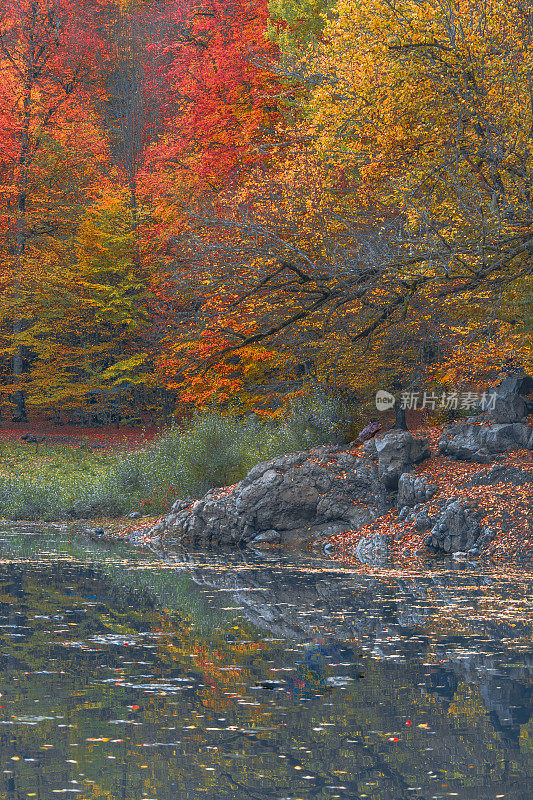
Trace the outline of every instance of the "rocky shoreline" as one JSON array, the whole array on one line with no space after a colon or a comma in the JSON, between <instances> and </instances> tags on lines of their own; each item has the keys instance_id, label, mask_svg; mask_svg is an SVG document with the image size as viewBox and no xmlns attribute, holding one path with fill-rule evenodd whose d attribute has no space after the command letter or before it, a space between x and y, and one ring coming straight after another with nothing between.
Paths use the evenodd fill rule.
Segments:
<instances>
[{"instance_id":1,"label":"rocky shoreline","mask_svg":"<svg viewBox=\"0 0 533 800\"><path fill-rule=\"evenodd\" d=\"M533 550L533 427L528 416L533 410L530 394L533 383L527 376L522 379L508 379L495 389L496 401L492 415L482 414L443 428L411 432L392 428L360 446L354 442L346 446L324 445L307 451L283 456L258 464L236 485L212 490L201 498L179 499L169 514L147 530L135 531L130 537L133 543L147 542L167 550L186 548L320 548L330 555L341 552L362 564L383 566L402 551L470 558L489 557L507 548L509 556L527 563Z\"/></svg>"}]
</instances>

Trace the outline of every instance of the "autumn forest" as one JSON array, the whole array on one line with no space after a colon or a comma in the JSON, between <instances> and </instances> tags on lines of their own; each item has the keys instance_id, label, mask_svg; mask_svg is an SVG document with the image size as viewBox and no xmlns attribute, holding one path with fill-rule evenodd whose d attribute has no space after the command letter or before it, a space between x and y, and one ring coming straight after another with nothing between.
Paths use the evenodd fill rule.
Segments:
<instances>
[{"instance_id":1,"label":"autumn forest","mask_svg":"<svg viewBox=\"0 0 533 800\"><path fill-rule=\"evenodd\" d=\"M0 14L0 408L2 420L24 421L34 415L55 421L158 423L197 408L276 416L288 400L316 387L364 402L378 389L486 387L510 360L531 372L533 365L533 8L516 0L200 0L2 0Z\"/></svg>"}]
</instances>

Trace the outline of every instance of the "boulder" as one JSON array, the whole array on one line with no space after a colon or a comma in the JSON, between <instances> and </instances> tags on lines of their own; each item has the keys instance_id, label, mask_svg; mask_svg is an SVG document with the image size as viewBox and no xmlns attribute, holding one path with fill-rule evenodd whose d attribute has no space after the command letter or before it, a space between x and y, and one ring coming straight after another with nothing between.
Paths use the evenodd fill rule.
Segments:
<instances>
[{"instance_id":1,"label":"boulder","mask_svg":"<svg viewBox=\"0 0 533 800\"><path fill-rule=\"evenodd\" d=\"M503 379L500 384L489 391L487 400L484 404L495 423L522 422L528 415L533 413L533 378L523 373Z\"/></svg>"},{"instance_id":2,"label":"boulder","mask_svg":"<svg viewBox=\"0 0 533 800\"><path fill-rule=\"evenodd\" d=\"M430 499L437 492L437 485L428 483L426 476L418 476L408 473L404 473L400 476L398 484L397 507L401 509L405 507L413 507Z\"/></svg>"},{"instance_id":3,"label":"boulder","mask_svg":"<svg viewBox=\"0 0 533 800\"><path fill-rule=\"evenodd\" d=\"M374 536L362 538L356 546L355 553L361 563L377 566L383 566L386 562L388 558L388 545L387 536L383 534L374 534Z\"/></svg>"},{"instance_id":4,"label":"boulder","mask_svg":"<svg viewBox=\"0 0 533 800\"><path fill-rule=\"evenodd\" d=\"M455 499L448 499L443 505L432 529L425 540L425 544L434 551L449 554L468 551L475 548L479 550L488 544L493 536L491 529L483 527L480 522L480 515L475 505L466 501L462 501Z\"/></svg>"},{"instance_id":5,"label":"boulder","mask_svg":"<svg viewBox=\"0 0 533 800\"><path fill-rule=\"evenodd\" d=\"M277 531L273 530L269 530L256 536L252 539L252 545L262 545L266 544L269 545L274 544L278 545L281 544L281 534Z\"/></svg>"},{"instance_id":6,"label":"boulder","mask_svg":"<svg viewBox=\"0 0 533 800\"><path fill-rule=\"evenodd\" d=\"M431 529L435 521L429 516L429 512L425 509L422 509L415 514L414 521L414 526L416 531L421 532Z\"/></svg>"},{"instance_id":7,"label":"boulder","mask_svg":"<svg viewBox=\"0 0 533 800\"><path fill-rule=\"evenodd\" d=\"M228 493L221 489L209 491L202 499L177 501L172 508L171 514L159 523L153 531L159 533L166 532L170 541L174 538L183 543L203 545L228 545L232 546L278 544L295 546L349 529L356 529L375 520L384 509L386 494L375 464L368 459L356 457L335 447L321 447L308 452L279 457L257 465Z\"/></svg>"},{"instance_id":8,"label":"boulder","mask_svg":"<svg viewBox=\"0 0 533 800\"><path fill-rule=\"evenodd\" d=\"M498 455L516 449L533 449L533 428L527 424L518 422L503 424L480 424L468 421L455 424L444 431L439 441L439 452L450 458L479 463L488 463Z\"/></svg>"},{"instance_id":9,"label":"boulder","mask_svg":"<svg viewBox=\"0 0 533 800\"><path fill-rule=\"evenodd\" d=\"M378 460L378 473L386 488L392 490L397 489L400 476L415 464L419 463L430 456L429 441L428 437L418 438L408 431L393 429L383 435L376 438L375 443Z\"/></svg>"},{"instance_id":10,"label":"boulder","mask_svg":"<svg viewBox=\"0 0 533 800\"><path fill-rule=\"evenodd\" d=\"M173 505L171 509L172 513L177 513L191 506L196 500L196 498L189 498L185 499L180 499L176 501Z\"/></svg>"},{"instance_id":11,"label":"boulder","mask_svg":"<svg viewBox=\"0 0 533 800\"><path fill-rule=\"evenodd\" d=\"M418 504L411 508L407 505L402 506L400 510L397 518L399 522L410 523L414 523L415 530L420 532L422 531L431 529L436 519L429 516L429 511L422 505ZM401 532L398 538L402 538L405 534L405 532Z\"/></svg>"},{"instance_id":12,"label":"boulder","mask_svg":"<svg viewBox=\"0 0 533 800\"><path fill-rule=\"evenodd\" d=\"M483 471L476 474L467 482L466 486L485 485L491 485L499 483L504 483L516 486L523 486L528 485L533 486L533 472L517 468L504 465L493 466L490 470Z\"/></svg>"},{"instance_id":13,"label":"boulder","mask_svg":"<svg viewBox=\"0 0 533 800\"><path fill-rule=\"evenodd\" d=\"M362 452L364 456L373 460L377 461L378 458L375 439L370 439L372 440L366 442L362 448Z\"/></svg>"},{"instance_id":14,"label":"boulder","mask_svg":"<svg viewBox=\"0 0 533 800\"><path fill-rule=\"evenodd\" d=\"M257 535L250 541L245 542L247 546L261 549L265 546L277 546L292 549L299 549L307 546L319 540L324 540L348 530L356 530L360 527L374 521L376 517L372 511L368 511L359 522L355 521L350 523L342 522L310 524L306 526L280 532L276 531L270 531Z\"/></svg>"}]
</instances>

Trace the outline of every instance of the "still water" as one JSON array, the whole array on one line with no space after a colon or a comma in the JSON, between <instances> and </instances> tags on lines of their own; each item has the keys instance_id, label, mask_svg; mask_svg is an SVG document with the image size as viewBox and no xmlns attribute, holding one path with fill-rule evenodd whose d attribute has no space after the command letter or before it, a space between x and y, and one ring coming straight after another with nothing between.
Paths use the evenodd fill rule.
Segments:
<instances>
[{"instance_id":1,"label":"still water","mask_svg":"<svg viewBox=\"0 0 533 800\"><path fill-rule=\"evenodd\" d=\"M0 529L0 659L0 799L49 800L63 796L94 800L268 800L320 800L362 798L377 800L432 800L436 798L530 800L533 796L532 639L531 616L533 575L493 568L443 562L424 572L366 571L308 557L296 560L278 556L186 554L167 559L123 547L96 545L64 529L6 525Z\"/></svg>"}]
</instances>

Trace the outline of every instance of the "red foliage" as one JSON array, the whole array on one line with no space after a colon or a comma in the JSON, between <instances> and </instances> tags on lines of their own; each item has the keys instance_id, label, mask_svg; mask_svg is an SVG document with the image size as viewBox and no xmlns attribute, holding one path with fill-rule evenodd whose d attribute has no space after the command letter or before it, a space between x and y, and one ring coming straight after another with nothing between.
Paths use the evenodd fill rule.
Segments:
<instances>
[{"instance_id":1,"label":"red foliage","mask_svg":"<svg viewBox=\"0 0 533 800\"><path fill-rule=\"evenodd\" d=\"M203 9L195 3L174 0L161 12L157 6L151 11L153 17L163 15L166 24L162 29L162 39L148 47L157 65L148 84L148 90L160 95L162 127L166 133L152 150L151 157L159 167L155 175L164 181L164 170L183 171L191 180L212 183L225 178L241 163L256 159L259 154L250 146L255 137L261 133L263 141L278 120L277 99L279 88L277 81L261 62L274 57L275 51L264 35L268 14L266 2L213 0Z\"/></svg>"}]
</instances>

